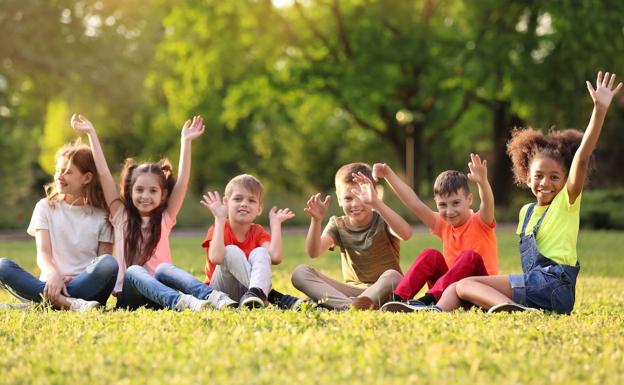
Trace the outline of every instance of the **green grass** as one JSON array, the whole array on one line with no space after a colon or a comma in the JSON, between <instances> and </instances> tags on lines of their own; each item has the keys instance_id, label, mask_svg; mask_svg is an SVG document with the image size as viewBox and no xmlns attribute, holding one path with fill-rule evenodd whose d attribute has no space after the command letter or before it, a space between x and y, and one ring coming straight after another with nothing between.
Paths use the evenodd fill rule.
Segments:
<instances>
[{"instance_id":1,"label":"green grass","mask_svg":"<svg viewBox=\"0 0 624 385\"><path fill-rule=\"evenodd\" d=\"M572 316L536 314L489 315L476 311L441 314L390 314L375 312L332 312L317 310L299 313L274 310L177 313L172 311L100 312L77 314L47 310L26 311L0 310L0 384L65 384L69 383L146 384L378 384L624 384L624 301L621 294L624 284L623 233L582 231L579 242L582 269L577 288L577 304ZM285 238L285 261L274 270L274 286L292 294L298 293L289 283L289 272L299 263L306 262L335 277L340 277L339 254L331 253L313 261L304 256L302 235ZM172 248L175 262L201 278L203 270L203 253L199 247L200 239L192 237L172 237ZM0 256L12 259L36 273L34 242L29 241L0 242ZM500 230L499 235L501 273L520 272L515 237L510 230ZM402 247L403 267L407 269L417 251L425 247L439 247L439 242L429 234L418 234ZM0 302L13 301L8 293L0 290Z\"/></svg>"}]
</instances>

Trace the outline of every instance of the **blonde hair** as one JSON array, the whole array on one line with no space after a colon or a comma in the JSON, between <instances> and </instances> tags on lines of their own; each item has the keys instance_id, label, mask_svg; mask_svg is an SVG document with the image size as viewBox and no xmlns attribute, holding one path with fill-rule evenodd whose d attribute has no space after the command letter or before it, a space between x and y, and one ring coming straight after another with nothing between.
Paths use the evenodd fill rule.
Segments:
<instances>
[{"instance_id":1,"label":"blonde hair","mask_svg":"<svg viewBox=\"0 0 624 385\"><path fill-rule=\"evenodd\" d=\"M230 197L235 186L241 187L249 191L253 194L258 196L259 201L262 202L263 197L264 193L264 188L261 182L255 177L251 175L247 174L241 174L231 179L227 184L225 188L224 196L228 198Z\"/></svg>"}]
</instances>

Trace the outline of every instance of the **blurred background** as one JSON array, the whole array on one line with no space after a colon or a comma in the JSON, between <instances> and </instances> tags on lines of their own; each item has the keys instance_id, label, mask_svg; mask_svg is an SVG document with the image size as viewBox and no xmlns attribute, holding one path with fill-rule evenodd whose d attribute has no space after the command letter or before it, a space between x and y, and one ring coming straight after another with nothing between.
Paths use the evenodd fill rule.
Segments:
<instances>
[{"instance_id":1,"label":"blurred background","mask_svg":"<svg viewBox=\"0 0 624 385\"><path fill-rule=\"evenodd\" d=\"M43 185L52 180L55 151L76 136L68 125L72 112L82 112L95 124L112 171L116 177L126 156L152 161L166 155L177 167L180 129L186 119L199 113L206 120L207 132L193 146L192 183L178 226L206 226L213 220L198 203L200 194L208 189L222 190L229 177L245 172L259 176L268 191L264 206L289 206L299 214L293 224L305 224L309 220L302 210L309 195L316 192L333 193L333 175L341 164L356 161L389 163L429 202L436 174L447 169L466 171L470 152L477 152L489 161L489 177L495 191L498 221L516 221L519 206L531 199L530 193L514 186L505 144L512 128L529 126L544 129L585 128L593 107L584 80L594 80L598 69L624 74L624 1L569 0L547 1L451 0L299 0L0 0L0 198L5 207L0 210L0 229L25 229L36 201L43 196ZM597 228L624 228L624 96L622 92L612 106L595 157L595 166L584 197L582 225ZM413 220L389 192L384 194L394 207Z\"/></svg>"}]
</instances>

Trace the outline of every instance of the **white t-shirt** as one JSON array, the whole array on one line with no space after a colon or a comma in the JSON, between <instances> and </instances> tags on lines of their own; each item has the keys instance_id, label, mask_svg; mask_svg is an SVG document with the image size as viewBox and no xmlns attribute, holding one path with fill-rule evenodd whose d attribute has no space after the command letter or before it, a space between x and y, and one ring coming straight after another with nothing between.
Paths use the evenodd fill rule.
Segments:
<instances>
[{"instance_id":1,"label":"white t-shirt","mask_svg":"<svg viewBox=\"0 0 624 385\"><path fill-rule=\"evenodd\" d=\"M112 243L113 238L110 224L106 219L105 211L88 205L80 206L70 205L63 201L57 201L53 207L48 203L47 198L43 198L36 205L27 232L32 236L36 236L36 230L48 230L50 237L53 260L60 274L67 276L76 276L83 272L97 257L99 242ZM46 282L51 272L39 264L41 271L40 280Z\"/></svg>"}]
</instances>

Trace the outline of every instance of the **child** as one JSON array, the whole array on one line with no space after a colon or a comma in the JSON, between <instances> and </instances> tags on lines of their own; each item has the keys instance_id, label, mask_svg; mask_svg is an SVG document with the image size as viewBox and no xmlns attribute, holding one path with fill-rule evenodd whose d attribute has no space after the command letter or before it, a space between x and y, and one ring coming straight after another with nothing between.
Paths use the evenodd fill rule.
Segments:
<instances>
[{"instance_id":1,"label":"child","mask_svg":"<svg viewBox=\"0 0 624 385\"><path fill-rule=\"evenodd\" d=\"M106 218L106 205L91 150L77 141L62 147L56 154L56 168L53 182L46 186L46 198L40 200L36 206L27 232L35 237L37 246L37 264L41 271L39 280L24 270L14 262L4 258L0 259L0 284L22 301L41 302L44 298L57 308L78 311L88 310L105 304L113 289L118 269L117 261L110 255L112 248L112 236L110 226Z\"/></svg>"},{"instance_id":2,"label":"child","mask_svg":"<svg viewBox=\"0 0 624 385\"><path fill-rule=\"evenodd\" d=\"M223 201L217 192L209 192L203 196L202 204L208 208L214 216L216 222L210 227L202 245L206 250L206 277L205 284L216 290L221 290L240 303L239 307L254 308L265 308L268 304L269 300L281 308L296 308L302 303L300 299L271 290L271 264L276 265L282 261L282 247L281 224L296 215L287 208L278 210L274 206L269 212L271 236L259 225L252 222L261 214L263 208L262 204L264 189L260 181L252 175L244 174L232 178L226 186ZM172 280L159 274L159 278L171 282ZM201 283L195 282L195 286Z\"/></svg>"},{"instance_id":3,"label":"child","mask_svg":"<svg viewBox=\"0 0 624 385\"><path fill-rule=\"evenodd\" d=\"M492 190L487 178L487 162L481 160L478 155L471 153L470 172L467 176L457 171L445 171L438 176L434 184L434 197L438 210L437 214L421 201L411 188L407 185L385 164L374 164L374 176L385 178L404 204L436 235L441 238L444 254L434 249L426 249L419 255L393 293L394 301L385 304L382 311L407 312L418 310L439 310L429 305L434 305L448 286L464 277L497 274L498 268L497 243L495 233L494 200ZM481 203L479 211L475 214L471 209L473 198L468 185L468 178L477 184ZM409 301L426 283L429 285L429 291L422 297L414 301Z\"/></svg>"},{"instance_id":4,"label":"child","mask_svg":"<svg viewBox=\"0 0 624 385\"><path fill-rule=\"evenodd\" d=\"M333 250L336 246L340 247L341 253L344 283L332 279L318 272L308 265L298 265L291 276L293 285L312 299L331 309L344 310L352 306L357 309L377 309L385 302L402 277L399 261L399 242L411 238L411 229L408 223L384 203L378 196L374 186L371 167L363 163L351 163L341 167L335 175L336 195L345 215L340 217L332 216L321 235L321 225L329 207L330 195L321 200L320 194L313 195L308 201L305 210L312 217L306 241L307 254L312 258L316 258L327 250Z\"/></svg>"},{"instance_id":5,"label":"child","mask_svg":"<svg viewBox=\"0 0 624 385\"><path fill-rule=\"evenodd\" d=\"M203 119L198 116L186 121L182 129L179 171L179 179L175 182L169 161L164 159L159 162L139 165L129 158L123 168L121 180L121 196L117 191L93 125L81 115L74 115L71 121L73 129L88 134L98 171L101 176L104 195L109 206L114 233L114 254L120 266L119 273L114 291L118 298L117 308L135 309L144 306L157 309L163 308L198 311L210 304L216 308L229 304L223 293L208 291L200 298L184 294L164 285L153 277L159 264L171 262L169 235L184 200L190 175L191 151L191 143L204 132Z\"/></svg>"},{"instance_id":6,"label":"child","mask_svg":"<svg viewBox=\"0 0 624 385\"><path fill-rule=\"evenodd\" d=\"M589 82L585 82L594 103L591 119L584 134L574 130L555 132L545 135L533 129L516 130L507 145L507 151L511 157L516 181L521 186L528 185L537 201L526 205L521 209L517 233L521 236L519 246L524 274L466 278L447 290L438 305L445 310L451 310L459 306L459 300L465 300L487 309L491 312L523 310L530 308L552 311L561 314L570 314L574 306L576 279L580 268L576 248L580 217L580 205L583 186L588 173L590 158L599 138L605 117L613 97L622 88L622 82L614 89L615 76L598 72L595 90Z\"/></svg>"}]
</instances>

